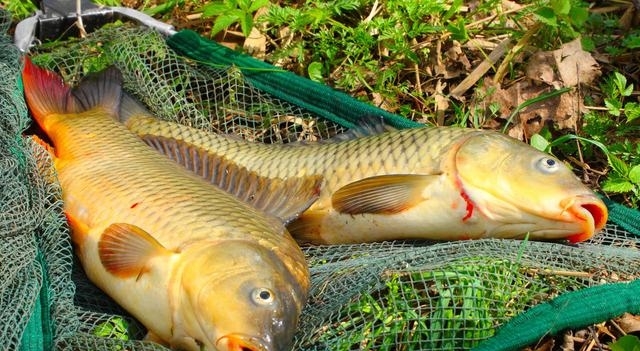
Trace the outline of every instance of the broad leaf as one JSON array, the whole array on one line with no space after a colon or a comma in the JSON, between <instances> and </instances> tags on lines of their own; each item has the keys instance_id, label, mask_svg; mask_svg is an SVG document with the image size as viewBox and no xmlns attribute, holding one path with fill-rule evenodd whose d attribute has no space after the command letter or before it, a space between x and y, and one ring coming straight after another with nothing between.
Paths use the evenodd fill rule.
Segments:
<instances>
[{"instance_id":1,"label":"broad leaf","mask_svg":"<svg viewBox=\"0 0 640 351\"><path fill-rule=\"evenodd\" d=\"M624 193L632 191L636 187L632 183L627 180L619 178L610 178L605 180L602 185L602 189L607 192L618 193Z\"/></svg>"},{"instance_id":2,"label":"broad leaf","mask_svg":"<svg viewBox=\"0 0 640 351\"><path fill-rule=\"evenodd\" d=\"M638 185L640 185L640 165L634 165L629 172L629 178L631 181L632 182Z\"/></svg>"},{"instance_id":3,"label":"broad leaf","mask_svg":"<svg viewBox=\"0 0 640 351\"><path fill-rule=\"evenodd\" d=\"M557 18L555 13L553 9L549 7L543 7L536 11L535 14L541 22L550 26L557 27Z\"/></svg>"},{"instance_id":4,"label":"broad leaf","mask_svg":"<svg viewBox=\"0 0 640 351\"><path fill-rule=\"evenodd\" d=\"M568 15L571 8L571 5L570 0L551 0L550 3L554 11L557 15Z\"/></svg>"},{"instance_id":5,"label":"broad leaf","mask_svg":"<svg viewBox=\"0 0 640 351\"><path fill-rule=\"evenodd\" d=\"M546 139L539 134L535 133L537 134L532 135L530 141L531 146L539 150L544 152L547 151L547 148L550 144Z\"/></svg>"},{"instance_id":6,"label":"broad leaf","mask_svg":"<svg viewBox=\"0 0 640 351\"><path fill-rule=\"evenodd\" d=\"M323 83L322 68L322 64L319 62L313 62L307 67L309 78L312 80L318 82Z\"/></svg>"},{"instance_id":7,"label":"broad leaf","mask_svg":"<svg viewBox=\"0 0 640 351\"><path fill-rule=\"evenodd\" d=\"M629 166L622 160L616 156L612 154L608 154L609 162L614 171L619 175L623 177L627 176L629 172Z\"/></svg>"},{"instance_id":8,"label":"broad leaf","mask_svg":"<svg viewBox=\"0 0 640 351\"><path fill-rule=\"evenodd\" d=\"M611 351L640 351L640 340L637 336L633 335L626 335L621 337L615 342L609 345Z\"/></svg>"}]
</instances>

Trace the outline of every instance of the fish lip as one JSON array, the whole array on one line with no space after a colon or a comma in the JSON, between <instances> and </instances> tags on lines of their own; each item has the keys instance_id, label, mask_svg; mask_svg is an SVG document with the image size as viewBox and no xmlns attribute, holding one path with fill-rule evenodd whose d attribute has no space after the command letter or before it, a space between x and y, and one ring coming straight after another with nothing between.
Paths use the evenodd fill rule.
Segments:
<instances>
[{"instance_id":1,"label":"fish lip","mask_svg":"<svg viewBox=\"0 0 640 351\"><path fill-rule=\"evenodd\" d=\"M237 351L274 351L275 349L268 343L264 339L257 337L249 335L238 333L231 333L233 334L228 334L221 337L216 341L216 348L220 350ZM223 345L227 347L219 347Z\"/></svg>"},{"instance_id":2,"label":"fish lip","mask_svg":"<svg viewBox=\"0 0 640 351\"><path fill-rule=\"evenodd\" d=\"M574 219L576 218L583 223L581 232L572 235L566 238L573 243L584 241L590 238L604 228L606 224L608 216L608 211L606 206L603 201L593 195L580 195L567 198L559 202L564 212L569 213Z\"/></svg>"}]
</instances>

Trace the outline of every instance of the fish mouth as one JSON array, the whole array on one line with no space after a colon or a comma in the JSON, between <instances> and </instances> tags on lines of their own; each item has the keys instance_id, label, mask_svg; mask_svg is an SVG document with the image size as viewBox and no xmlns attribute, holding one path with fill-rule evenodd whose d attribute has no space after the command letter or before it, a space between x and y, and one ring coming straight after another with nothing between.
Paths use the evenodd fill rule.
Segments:
<instances>
[{"instance_id":1,"label":"fish mouth","mask_svg":"<svg viewBox=\"0 0 640 351\"><path fill-rule=\"evenodd\" d=\"M566 238L571 242L575 243L587 240L604 228L608 217L608 211L606 206L603 201L596 197L591 195L587 195L568 198L561 201L559 205L563 208L563 213L568 213L576 220L582 223L582 227L580 232L571 235Z\"/></svg>"},{"instance_id":2,"label":"fish mouth","mask_svg":"<svg viewBox=\"0 0 640 351\"><path fill-rule=\"evenodd\" d=\"M235 333L222 336L216 342L216 349L228 351L274 351L274 348L261 338L243 334Z\"/></svg>"}]
</instances>

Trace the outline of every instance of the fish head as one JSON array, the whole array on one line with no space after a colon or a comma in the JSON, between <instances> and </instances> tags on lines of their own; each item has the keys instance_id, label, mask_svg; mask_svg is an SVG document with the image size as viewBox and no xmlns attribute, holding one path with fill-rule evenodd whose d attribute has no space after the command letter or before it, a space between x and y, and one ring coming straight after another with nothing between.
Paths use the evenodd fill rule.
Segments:
<instances>
[{"instance_id":1,"label":"fish head","mask_svg":"<svg viewBox=\"0 0 640 351\"><path fill-rule=\"evenodd\" d=\"M603 228L607 220L608 213L604 202L577 178L570 169L555 157L539 151L528 145L503 134L491 132L474 134L460 145L454 156L455 175L461 187L461 192L467 196L471 205L475 207L486 217L500 223L489 230L488 236L497 237L522 237L528 232L531 239L541 240L566 239L572 242L587 240Z\"/></svg>"},{"instance_id":2,"label":"fish head","mask_svg":"<svg viewBox=\"0 0 640 351\"><path fill-rule=\"evenodd\" d=\"M190 340L205 350L234 351L278 351L291 349L298 320L307 297L307 291L299 285L294 277L275 253L256 242L237 240L226 240L197 250L185 264L182 276L181 316L182 320L173 324L179 324L183 335L174 335L176 339Z\"/></svg>"}]
</instances>

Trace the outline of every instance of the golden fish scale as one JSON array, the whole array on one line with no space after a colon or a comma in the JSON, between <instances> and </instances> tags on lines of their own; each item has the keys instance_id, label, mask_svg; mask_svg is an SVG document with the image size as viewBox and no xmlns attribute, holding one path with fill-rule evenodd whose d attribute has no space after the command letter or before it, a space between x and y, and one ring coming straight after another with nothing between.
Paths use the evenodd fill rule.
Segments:
<instances>
[{"instance_id":1,"label":"golden fish scale","mask_svg":"<svg viewBox=\"0 0 640 351\"><path fill-rule=\"evenodd\" d=\"M105 113L88 112L77 118L68 118L57 126L54 133L57 143L57 153L64 157L57 161L59 177L64 193L65 200L72 206L76 203L91 207L90 212L77 208L68 208L69 214L92 228L105 228L115 221L137 225L148 232L167 248L175 248L187 242L203 239L258 239L261 244L269 248L284 245L286 241L295 247L295 242L288 235L277 221L266 217L255 210L180 168L145 145L125 128L115 122ZM298 253L298 249L286 251Z\"/></svg>"},{"instance_id":2,"label":"golden fish scale","mask_svg":"<svg viewBox=\"0 0 640 351\"><path fill-rule=\"evenodd\" d=\"M298 146L258 144L209 134L205 132L163 123L154 123L150 118L148 123L133 121L128 127L140 135L146 134L173 138L206 148L264 176L271 177L285 177L322 174L326 178L319 201L329 196L339 188L353 181L372 176L387 174L409 174L414 173L431 174L439 172L443 154L449 151L452 145L458 142L460 137L474 133L487 133L483 131L459 128L417 128L359 138L343 142Z\"/></svg>"}]
</instances>

